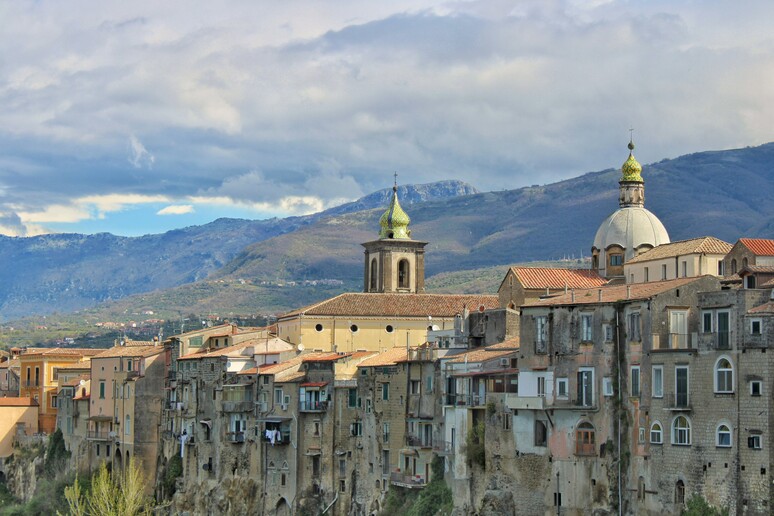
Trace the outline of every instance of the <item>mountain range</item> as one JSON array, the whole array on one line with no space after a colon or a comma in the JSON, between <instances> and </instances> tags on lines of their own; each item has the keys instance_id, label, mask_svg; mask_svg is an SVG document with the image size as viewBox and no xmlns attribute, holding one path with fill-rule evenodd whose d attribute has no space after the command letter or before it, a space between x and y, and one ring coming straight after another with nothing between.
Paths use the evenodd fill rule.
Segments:
<instances>
[{"instance_id":1,"label":"mountain range","mask_svg":"<svg viewBox=\"0 0 774 516\"><path fill-rule=\"evenodd\" d=\"M378 222L392 191L387 189L314 215L265 220L219 219L209 224L140 237L120 237L108 234L86 235L58 234L24 238L0 237L0 258L6 266L0 272L0 318L5 320L27 315L73 311L136 294L135 302L158 304L170 296L191 307L201 307L207 299L219 298L218 308L236 310L280 310L302 305L338 291L359 288L362 277L362 243L377 238ZM588 255L598 225L617 207L619 170L609 169L546 185L483 193L460 181L401 186L398 194L411 218L412 237L428 242L426 260L427 276L488 268L490 272L511 263ZM710 234L732 243L739 237L774 237L774 142L756 147L696 153L643 166L647 207L663 221L673 241ZM232 286L222 292L212 285ZM439 287L430 277L427 288Z\"/></svg>"}]
</instances>

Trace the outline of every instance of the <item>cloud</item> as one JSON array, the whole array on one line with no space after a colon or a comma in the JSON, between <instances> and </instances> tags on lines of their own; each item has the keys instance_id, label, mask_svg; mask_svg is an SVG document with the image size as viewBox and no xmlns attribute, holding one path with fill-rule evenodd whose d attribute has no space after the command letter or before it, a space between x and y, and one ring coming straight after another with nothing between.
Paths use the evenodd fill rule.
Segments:
<instances>
[{"instance_id":1,"label":"cloud","mask_svg":"<svg viewBox=\"0 0 774 516\"><path fill-rule=\"evenodd\" d=\"M253 3L236 0L192 10L179 3L140 1L114 5L40 3L7 5L4 15L16 21L0 33L0 162L0 212L18 213L23 225L96 219L141 203L196 205L204 198L214 206L238 206L260 213L300 213L323 208L390 185L392 171L399 171L401 181L421 183L450 178L463 179L486 191L560 180L583 172L618 166L625 158L629 127L634 126L639 160L645 163L690 152L758 144L771 140L770 121L774 115L774 40L770 37L771 2L748 1L742 14L730 3L592 1L568 0L481 1L401 0L373 4L351 0L325 4L285 2L256 9Z\"/></svg>"},{"instance_id":2,"label":"cloud","mask_svg":"<svg viewBox=\"0 0 774 516\"><path fill-rule=\"evenodd\" d=\"M194 207L191 205L171 205L173 206L168 206L158 211L156 215L182 215L187 214L194 213Z\"/></svg>"},{"instance_id":3,"label":"cloud","mask_svg":"<svg viewBox=\"0 0 774 516\"><path fill-rule=\"evenodd\" d=\"M130 155L128 159L131 164L136 168L144 167L151 168L155 160L155 157L147 151L145 147L135 135L130 135L129 142Z\"/></svg>"}]
</instances>

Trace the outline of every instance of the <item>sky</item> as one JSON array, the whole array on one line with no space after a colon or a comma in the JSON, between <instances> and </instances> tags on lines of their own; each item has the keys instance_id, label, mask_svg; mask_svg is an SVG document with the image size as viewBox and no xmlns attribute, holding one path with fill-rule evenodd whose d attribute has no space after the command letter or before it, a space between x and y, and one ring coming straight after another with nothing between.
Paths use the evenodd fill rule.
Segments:
<instances>
[{"instance_id":1,"label":"sky","mask_svg":"<svg viewBox=\"0 0 774 516\"><path fill-rule=\"evenodd\" d=\"M548 183L623 164L632 127L638 161L648 163L693 152L759 145L774 140L774 41L771 29L774 1L640 0L409 1L317 0L187 2L134 0L130 2L0 0L0 235L29 236L52 232L107 233L134 236L205 223L222 216L256 219L313 213L392 185L394 171L400 183L425 183L446 179L464 180L484 192Z\"/></svg>"}]
</instances>

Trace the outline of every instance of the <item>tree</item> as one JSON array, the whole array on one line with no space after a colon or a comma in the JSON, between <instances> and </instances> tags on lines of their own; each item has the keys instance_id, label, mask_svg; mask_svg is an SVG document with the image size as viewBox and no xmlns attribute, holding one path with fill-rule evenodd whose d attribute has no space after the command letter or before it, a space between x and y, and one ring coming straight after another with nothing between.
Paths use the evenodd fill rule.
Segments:
<instances>
[{"instance_id":1,"label":"tree","mask_svg":"<svg viewBox=\"0 0 774 516\"><path fill-rule=\"evenodd\" d=\"M686 502L686 509L682 511L681 516L728 516L729 512L727 508L718 508L711 505L699 494L695 494Z\"/></svg>"},{"instance_id":2,"label":"tree","mask_svg":"<svg viewBox=\"0 0 774 516\"><path fill-rule=\"evenodd\" d=\"M58 473L67 469L66 466L71 454L66 448L61 429L58 428L55 432L50 435L45 455L44 469L46 474L50 477L54 477Z\"/></svg>"},{"instance_id":3,"label":"tree","mask_svg":"<svg viewBox=\"0 0 774 516\"><path fill-rule=\"evenodd\" d=\"M132 457L123 471L116 471L112 476L108 471L104 461L100 466L99 470L92 478L90 491L86 493L82 492L80 485L76 478L74 485L65 489L65 495L71 514L77 516L134 516L151 514L151 500L145 493L146 479L138 463Z\"/></svg>"}]
</instances>

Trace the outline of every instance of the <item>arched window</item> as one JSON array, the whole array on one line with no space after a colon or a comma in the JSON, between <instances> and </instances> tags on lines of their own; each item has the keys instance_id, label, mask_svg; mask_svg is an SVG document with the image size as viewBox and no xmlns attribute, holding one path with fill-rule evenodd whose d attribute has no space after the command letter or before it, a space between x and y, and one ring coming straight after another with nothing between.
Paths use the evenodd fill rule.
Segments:
<instances>
[{"instance_id":1,"label":"arched window","mask_svg":"<svg viewBox=\"0 0 774 516\"><path fill-rule=\"evenodd\" d=\"M130 415L127 414L125 417L125 435L131 435L131 420Z\"/></svg>"},{"instance_id":2,"label":"arched window","mask_svg":"<svg viewBox=\"0 0 774 516\"><path fill-rule=\"evenodd\" d=\"M742 261L742 267L743 269L748 267L748 260L745 256Z\"/></svg>"},{"instance_id":3,"label":"arched window","mask_svg":"<svg viewBox=\"0 0 774 516\"><path fill-rule=\"evenodd\" d=\"M655 421L651 426L650 431L650 444L663 444L663 429L661 424L659 421Z\"/></svg>"},{"instance_id":4,"label":"arched window","mask_svg":"<svg viewBox=\"0 0 774 516\"><path fill-rule=\"evenodd\" d=\"M370 273L370 285L369 290L373 291L377 290L377 261L374 257L371 262Z\"/></svg>"},{"instance_id":5,"label":"arched window","mask_svg":"<svg viewBox=\"0 0 774 516\"><path fill-rule=\"evenodd\" d=\"M640 476L638 480L638 500L644 500L645 496L645 484L644 477Z\"/></svg>"},{"instance_id":6,"label":"arched window","mask_svg":"<svg viewBox=\"0 0 774 516\"><path fill-rule=\"evenodd\" d=\"M737 272L737 263L736 259L732 259L731 264L731 272L732 274L736 274Z\"/></svg>"},{"instance_id":7,"label":"arched window","mask_svg":"<svg viewBox=\"0 0 774 516\"><path fill-rule=\"evenodd\" d=\"M680 415L673 420L672 429L672 445L682 445L687 446L691 444L691 430L690 421L684 416Z\"/></svg>"},{"instance_id":8,"label":"arched window","mask_svg":"<svg viewBox=\"0 0 774 516\"><path fill-rule=\"evenodd\" d=\"M734 393L733 384L733 367L729 359L722 357L717 360L715 367L715 380L714 385L716 393Z\"/></svg>"},{"instance_id":9,"label":"arched window","mask_svg":"<svg viewBox=\"0 0 774 516\"><path fill-rule=\"evenodd\" d=\"M409 263L407 259L401 259L398 264L398 288L410 288L409 275Z\"/></svg>"},{"instance_id":10,"label":"arched window","mask_svg":"<svg viewBox=\"0 0 774 516\"><path fill-rule=\"evenodd\" d=\"M579 424L576 430L576 455L595 455L595 430L592 424L588 422L584 422Z\"/></svg>"},{"instance_id":11,"label":"arched window","mask_svg":"<svg viewBox=\"0 0 774 516\"><path fill-rule=\"evenodd\" d=\"M682 505L685 503L685 486L683 480L677 480L675 487L675 504Z\"/></svg>"},{"instance_id":12,"label":"arched window","mask_svg":"<svg viewBox=\"0 0 774 516\"><path fill-rule=\"evenodd\" d=\"M723 423L717 426L716 433L716 446L721 447L732 447L732 432L729 425Z\"/></svg>"}]
</instances>

